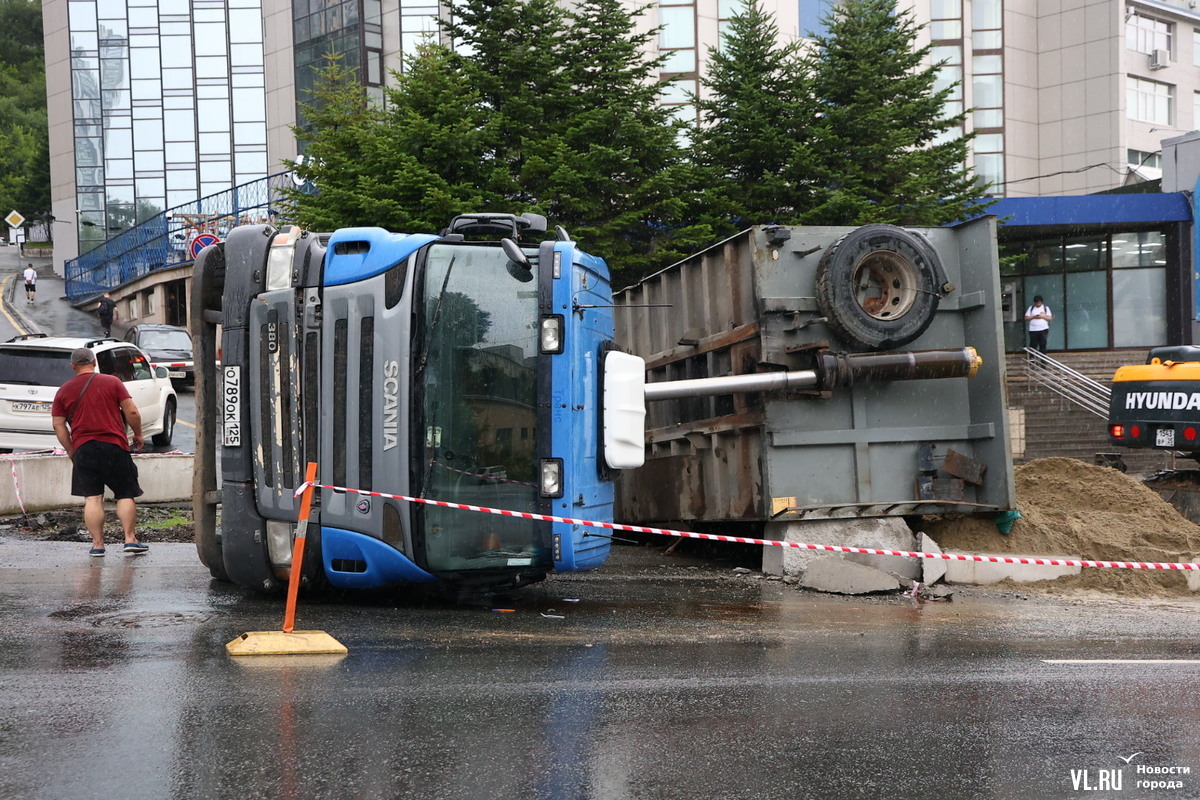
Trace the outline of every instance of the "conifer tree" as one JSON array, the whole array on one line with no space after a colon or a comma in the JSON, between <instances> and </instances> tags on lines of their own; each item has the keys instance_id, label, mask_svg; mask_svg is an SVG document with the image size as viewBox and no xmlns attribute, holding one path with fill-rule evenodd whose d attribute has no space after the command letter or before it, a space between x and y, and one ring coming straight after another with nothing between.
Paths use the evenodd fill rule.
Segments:
<instances>
[{"instance_id":1,"label":"conifer tree","mask_svg":"<svg viewBox=\"0 0 1200 800\"><path fill-rule=\"evenodd\" d=\"M986 187L979 185L966 165L970 136L957 135L965 116L946 116L944 108L951 89L934 90L937 67L924 65L932 46L916 47L918 29L910 11L898 12L894 0L846 0L826 15L827 34L814 37L816 47L805 59L811 74L814 113L806 140L813 158L805 164L812 182L813 201L800 220L805 224L857 225L874 222L926 225L946 224L977 212Z\"/></svg>"},{"instance_id":2,"label":"conifer tree","mask_svg":"<svg viewBox=\"0 0 1200 800\"><path fill-rule=\"evenodd\" d=\"M10 210L18 210L30 220L47 219L51 209L43 27L41 4L32 0L8 0L0 4L0 206L4 215Z\"/></svg>"},{"instance_id":3,"label":"conifer tree","mask_svg":"<svg viewBox=\"0 0 1200 800\"><path fill-rule=\"evenodd\" d=\"M707 175L706 209L719 217L725 233L755 224L791 222L806 205L806 182L796 161L803 156L805 96L805 76L796 44L779 45L779 31L773 16L764 11L758 0L750 0L730 21L719 48L710 48L708 68L700 83L705 90L696 102L702 118L695 134L695 159Z\"/></svg>"},{"instance_id":4,"label":"conifer tree","mask_svg":"<svg viewBox=\"0 0 1200 800\"><path fill-rule=\"evenodd\" d=\"M478 93L464 83L462 74L452 67L453 58L447 49L431 43L422 45L407 74L396 75L397 86L388 90L389 103L384 110L368 101L353 70L346 69L336 58L320 71L314 102L305 108L310 127L296 130L297 139L305 146L305 160L293 168L317 187L317 192L287 191L296 206L295 220L303 226L326 231L345 226L377 226L408 232L438 232L456 213L493 207L497 199L484 191L486 156L492 151Z\"/></svg>"},{"instance_id":5,"label":"conifer tree","mask_svg":"<svg viewBox=\"0 0 1200 800\"><path fill-rule=\"evenodd\" d=\"M570 13L573 35L565 41L560 57L564 65L561 122L548 139L546 152L530 155L526 178L540 187L542 210L563 223L584 243L599 250L622 279L632 279L680 258L711 239L711 229L689 223L695 171L681 142L686 126L661 104L662 83L646 78L657 74L661 59L646 56L647 44L658 31L638 32L638 21L646 9L627 11L621 0L582 0Z\"/></svg>"},{"instance_id":6,"label":"conifer tree","mask_svg":"<svg viewBox=\"0 0 1200 800\"><path fill-rule=\"evenodd\" d=\"M464 0L444 27L453 40L453 49L428 42L404 74L394 74L385 109L373 108L354 85L353 73L335 64L325 70L309 115L310 128L297 132L309 158L297 171L315 182L319 193L292 192L302 223L327 229L335 225L368 224L409 231L439 231L455 214L489 210L540 213L566 228L588 250L606 257L621 283L661 267L711 241L711 229L688 221L694 207L694 169L682 144L682 126L660 102L661 84L646 78L656 73L658 62L644 55L650 34L637 32L638 11L631 15L618 0L583 0L568 11L552 0Z\"/></svg>"}]
</instances>

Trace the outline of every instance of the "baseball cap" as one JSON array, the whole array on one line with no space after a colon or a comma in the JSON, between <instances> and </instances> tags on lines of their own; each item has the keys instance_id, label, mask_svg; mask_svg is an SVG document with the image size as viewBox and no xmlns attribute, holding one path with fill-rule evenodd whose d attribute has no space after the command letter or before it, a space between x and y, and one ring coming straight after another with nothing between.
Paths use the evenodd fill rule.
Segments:
<instances>
[{"instance_id":1,"label":"baseball cap","mask_svg":"<svg viewBox=\"0 0 1200 800\"><path fill-rule=\"evenodd\" d=\"M77 348L72 352L70 360L72 364L79 365L95 364L95 356L92 350L87 348Z\"/></svg>"}]
</instances>

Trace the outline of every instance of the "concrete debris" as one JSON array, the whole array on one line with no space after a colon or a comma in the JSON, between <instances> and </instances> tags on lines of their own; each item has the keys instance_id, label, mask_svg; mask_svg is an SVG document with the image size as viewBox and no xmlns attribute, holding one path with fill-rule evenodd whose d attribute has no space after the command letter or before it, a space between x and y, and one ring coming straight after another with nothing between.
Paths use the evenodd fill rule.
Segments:
<instances>
[{"instance_id":1,"label":"concrete debris","mask_svg":"<svg viewBox=\"0 0 1200 800\"><path fill-rule=\"evenodd\" d=\"M915 551L917 546L916 538L902 518L862 518L801 521L768 524L768 537L786 541L880 549ZM772 547L765 550L763 557L763 571L771 574L801 574L816 560L832 556L829 552ZM922 579L921 559L862 554L838 554L831 557L865 565L906 578Z\"/></svg>"},{"instance_id":2,"label":"concrete debris","mask_svg":"<svg viewBox=\"0 0 1200 800\"><path fill-rule=\"evenodd\" d=\"M871 566L850 561L836 555L827 555L810 561L800 580L800 586L826 592L852 595L896 591L900 588L900 580L894 575Z\"/></svg>"},{"instance_id":3,"label":"concrete debris","mask_svg":"<svg viewBox=\"0 0 1200 800\"><path fill-rule=\"evenodd\" d=\"M736 567L731 570L735 574L743 575L745 574L749 574L753 571L751 569L744 567Z\"/></svg>"},{"instance_id":4,"label":"concrete debris","mask_svg":"<svg viewBox=\"0 0 1200 800\"><path fill-rule=\"evenodd\" d=\"M922 582L928 585L934 584L946 575L946 561L942 559L921 559L923 571ZM919 533L918 538L918 548L920 552L942 553L943 551L935 541L924 533Z\"/></svg>"}]
</instances>

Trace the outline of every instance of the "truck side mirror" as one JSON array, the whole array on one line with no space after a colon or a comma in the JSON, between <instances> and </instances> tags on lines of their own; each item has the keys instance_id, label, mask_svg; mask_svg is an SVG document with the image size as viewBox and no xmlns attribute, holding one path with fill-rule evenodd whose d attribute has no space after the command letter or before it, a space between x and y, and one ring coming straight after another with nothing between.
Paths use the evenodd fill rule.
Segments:
<instances>
[{"instance_id":1,"label":"truck side mirror","mask_svg":"<svg viewBox=\"0 0 1200 800\"><path fill-rule=\"evenodd\" d=\"M529 282L533 280L532 266L528 257L512 239L504 238L500 241L503 252L509 260L505 267L513 278L521 282Z\"/></svg>"},{"instance_id":2,"label":"truck side mirror","mask_svg":"<svg viewBox=\"0 0 1200 800\"><path fill-rule=\"evenodd\" d=\"M630 469L642 466L645 460L645 362L641 357L613 350L605 353L603 366L602 429L604 460L610 469Z\"/></svg>"}]
</instances>

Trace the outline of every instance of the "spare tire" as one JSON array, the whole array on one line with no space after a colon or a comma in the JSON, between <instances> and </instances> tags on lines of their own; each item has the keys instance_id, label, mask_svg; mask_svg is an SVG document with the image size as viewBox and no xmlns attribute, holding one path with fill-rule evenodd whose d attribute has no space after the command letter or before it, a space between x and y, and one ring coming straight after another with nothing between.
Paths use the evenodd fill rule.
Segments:
<instances>
[{"instance_id":1,"label":"spare tire","mask_svg":"<svg viewBox=\"0 0 1200 800\"><path fill-rule=\"evenodd\" d=\"M886 350L904 345L916 339L928 328L936 313L945 281L937 253L921 235L892 225L870 224L856 229L844 235L824 252L818 267L816 289L818 305L829 326L847 343L868 350Z\"/></svg>"}]
</instances>

